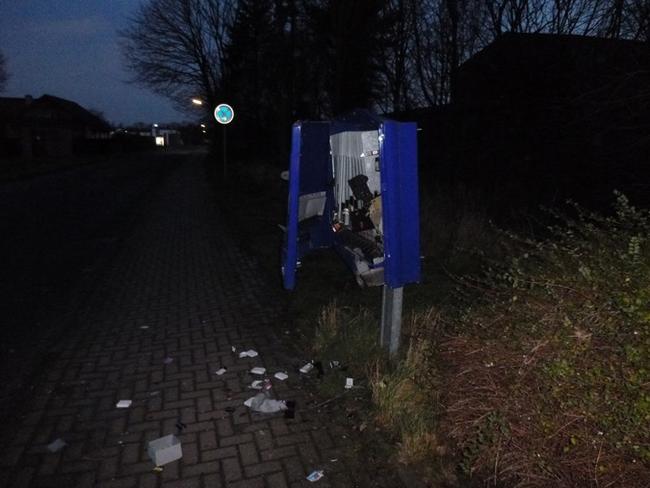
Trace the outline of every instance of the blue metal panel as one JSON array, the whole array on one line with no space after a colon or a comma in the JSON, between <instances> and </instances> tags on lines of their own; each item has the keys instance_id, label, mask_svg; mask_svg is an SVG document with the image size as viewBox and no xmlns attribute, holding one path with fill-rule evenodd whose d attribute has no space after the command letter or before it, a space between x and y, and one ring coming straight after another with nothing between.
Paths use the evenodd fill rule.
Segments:
<instances>
[{"instance_id":1,"label":"blue metal panel","mask_svg":"<svg viewBox=\"0 0 650 488\"><path fill-rule=\"evenodd\" d=\"M290 290L295 287L295 274L298 260L311 250L331 246L333 242L333 234L330 220L333 208L332 177L329 144L329 122L304 122L294 124L292 132L292 144L290 160L290 168L287 225L283 250L283 261L282 266L284 287ZM326 191L326 201L323 216L318 216L299 222L300 195Z\"/></svg>"},{"instance_id":2,"label":"blue metal panel","mask_svg":"<svg viewBox=\"0 0 650 488\"><path fill-rule=\"evenodd\" d=\"M415 123L402 123L391 121L385 121L380 128L380 155L382 198L382 210L384 226L385 282L393 289L409 283L419 282L420 278L419 213L418 180L417 175L417 129Z\"/></svg>"},{"instance_id":3,"label":"blue metal panel","mask_svg":"<svg viewBox=\"0 0 650 488\"><path fill-rule=\"evenodd\" d=\"M299 195L300 169L301 127L297 122L292 129L292 144L290 157L288 206L287 225L285 236L285 242L283 250L282 265L283 284L286 289L293 289L295 286L295 276L298 257L298 217Z\"/></svg>"}]
</instances>

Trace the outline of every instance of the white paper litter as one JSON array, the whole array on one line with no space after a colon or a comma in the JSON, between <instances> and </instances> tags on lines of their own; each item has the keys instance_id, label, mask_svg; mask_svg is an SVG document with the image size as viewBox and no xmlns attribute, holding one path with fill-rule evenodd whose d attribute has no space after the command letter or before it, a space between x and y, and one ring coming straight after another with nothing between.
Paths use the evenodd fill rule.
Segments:
<instances>
[{"instance_id":1,"label":"white paper litter","mask_svg":"<svg viewBox=\"0 0 650 488\"><path fill-rule=\"evenodd\" d=\"M324 477L324 473L321 469L317 471L313 471L306 479L311 482L314 482L319 480Z\"/></svg>"},{"instance_id":2,"label":"white paper litter","mask_svg":"<svg viewBox=\"0 0 650 488\"><path fill-rule=\"evenodd\" d=\"M219 369L214 373L220 376L226 373L227 369L223 367Z\"/></svg>"},{"instance_id":3,"label":"white paper litter","mask_svg":"<svg viewBox=\"0 0 650 488\"><path fill-rule=\"evenodd\" d=\"M282 372L278 372L273 376L277 379L283 381L287 379L288 377L288 375L286 373Z\"/></svg>"},{"instance_id":4,"label":"white paper litter","mask_svg":"<svg viewBox=\"0 0 650 488\"><path fill-rule=\"evenodd\" d=\"M354 382L353 378L347 377L346 380L345 387L346 389L350 389L354 386Z\"/></svg>"},{"instance_id":5,"label":"white paper litter","mask_svg":"<svg viewBox=\"0 0 650 488\"><path fill-rule=\"evenodd\" d=\"M47 446L47 449L51 452L57 452L67 445L67 444L63 439L59 438L58 438Z\"/></svg>"},{"instance_id":6,"label":"white paper litter","mask_svg":"<svg viewBox=\"0 0 650 488\"><path fill-rule=\"evenodd\" d=\"M250 370L251 375L252 374L261 375L265 374L266 370L265 368L261 367L255 367Z\"/></svg>"},{"instance_id":7,"label":"white paper litter","mask_svg":"<svg viewBox=\"0 0 650 488\"><path fill-rule=\"evenodd\" d=\"M234 354L236 352L236 348L235 346L231 346L231 349Z\"/></svg>"},{"instance_id":8,"label":"white paper litter","mask_svg":"<svg viewBox=\"0 0 650 488\"><path fill-rule=\"evenodd\" d=\"M286 410L288 409L286 402L269 398L263 393L259 393L256 395L246 400L244 404L252 410L261 413L275 413Z\"/></svg>"},{"instance_id":9,"label":"white paper litter","mask_svg":"<svg viewBox=\"0 0 650 488\"><path fill-rule=\"evenodd\" d=\"M251 383L250 388L258 390L261 390L263 387L263 380L256 380Z\"/></svg>"},{"instance_id":10,"label":"white paper litter","mask_svg":"<svg viewBox=\"0 0 650 488\"><path fill-rule=\"evenodd\" d=\"M300 368L300 372L305 374L311 371L313 368L314 367L312 363L308 363L304 365L304 366Z\"/></svg>"},{"instance_id":11,"label":"white paper litter","mask_svg":"<svg viewBox=\"0 0 650 488\"><path fill-rule=\"evenodd\" d=\"M250 350L240 352L239 357L240 358L250 357L252 358L258 356L258 353L254 350L250 349Z\"/></svg>"},{"instance_id":12,"label":"white paper litter","mask_svg":"<svg viewBox=\"0 0 650 488\"><path fill-rule=\"evenodd\" d=\"M162 466L182 458L182 448L180 440L172 434L153 440L148 443L147 450L149 456L156 466Z\"/></svg>"},{"instance_id":13,"label":"white paper litter","mask_svg":"<svg viewBox=\"0 0 650 488\"><path fill-rule=\"evenodd\" d=\"M144 326L140 326L140 329L148 329L149 327L150 326L142 325Z\"/></svg>"},{"instance_id":14,"label":"white paper litter","mask_svg":"<svg viewBox=\"0 0 650 488\"><path fill-rule=\"evenodd\" d=\"M116 407L119 408L127 408L131 406L132 402L132 400L121 400L117 402Z\"/></svg>"}]
</instances>

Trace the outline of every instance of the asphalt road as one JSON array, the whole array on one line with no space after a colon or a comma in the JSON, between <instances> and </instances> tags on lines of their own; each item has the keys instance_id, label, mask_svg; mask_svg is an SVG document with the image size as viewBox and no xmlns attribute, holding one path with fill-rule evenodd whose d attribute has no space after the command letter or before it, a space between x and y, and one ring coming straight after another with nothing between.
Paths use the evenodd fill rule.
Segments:
<instances>
[{"instance_id":1,"label":"asphalt road","mask_svg":"<svg viewBox=\"0 0 650 488\"><path fill-rule=\"evenodd\" d=\"M18 397L27 395L30 378L47 368L48 350L54 342L66 339L74 322L71 318L92 288L92 284L115 254L143 204L166 175L190 154L184 153L146 153L111 158L111 160L20 180L0 183L0 379L1 415L5 417L4 407L14 402L3 401L9 397L17 401Z\"/></svg>"}]
</instances>

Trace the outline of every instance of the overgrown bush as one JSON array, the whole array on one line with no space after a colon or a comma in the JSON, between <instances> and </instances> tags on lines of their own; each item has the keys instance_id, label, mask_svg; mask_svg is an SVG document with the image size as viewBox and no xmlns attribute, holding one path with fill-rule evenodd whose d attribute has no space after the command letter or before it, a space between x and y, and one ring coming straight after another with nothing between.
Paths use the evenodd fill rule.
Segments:
<instances>
[{"instance_id":1,"label":"overgrown bush","mask_svg":"<svg viewBox=\"0 0 650 488\"><path fill-rule=\"evenodd\" d=\"M397 441L396 455L401 462L426 464L438 470L437 479L450 483L454 478L450 465L463 480L461 485L548 487L647 487L650 472L650 212L633 208L619 193L611 216L602 216L573 205L565 216L554 212L555 223L544 230L544 238L532 239L502 231L499 251L487 255L508 257L489 263L484 275L460 278L456 298L441 300L426 312L405 313L406 349L400 361L390 365L377 347L377 318L365 311L332 303L322 311L313 351L321 357L338 355L357 372L367 372L377 420Z\"/></svg>"},{"instance_id":2,"label":"overgrown bush","mask_svg":"<svg viewBox=\"0 0 650 488\"><path fill-rule=\"evenodd\" d=\"M613 216L604 217L573 206L572 216L557 216L562 222L548 228L549 237L541 241L506 235L504 241L512 254L506 265L493 265L481 279L464 280L464 286L480 299L463 308L459 318L448 324L450 335L440 343L441 363L449 366L444 379L446 412L442 427L445 435L454 440L462 458L459 466L468 474L495 485L538 486L605 486L646 487L650 479L650 244L650 213L633 208L623 195L618 195Z\"/></svg>"}]
</instances>

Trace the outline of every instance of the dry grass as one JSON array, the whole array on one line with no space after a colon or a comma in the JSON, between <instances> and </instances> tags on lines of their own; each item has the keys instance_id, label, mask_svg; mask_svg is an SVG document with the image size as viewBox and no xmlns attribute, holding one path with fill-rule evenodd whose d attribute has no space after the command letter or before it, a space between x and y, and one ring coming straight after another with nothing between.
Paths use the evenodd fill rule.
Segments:
<instances>
[{"instance_id":1,"label":"dry grass","mask_svg":"<svg viewBox=\"0 0 650 488\"><path fill-rule=\"evenodd\" d=\"M443 472L452 463L474 481L484 486L551 488L556 487L646 487L650 478L650 237L650 215L632 208L623 198L611 218L578 212L577 217L549 230L552 237L542 242L501 234L511 257L478 278L461 279L461 294L456 299L410 316L404 323L408 346L398 363L389 364L376 350L377 323L364 312L331 304L322 312L315 348L324 353L335 343L369 378L377 422L397 438L397 458L404 463L426 463Z\"/></svg>"}]
</instances>

